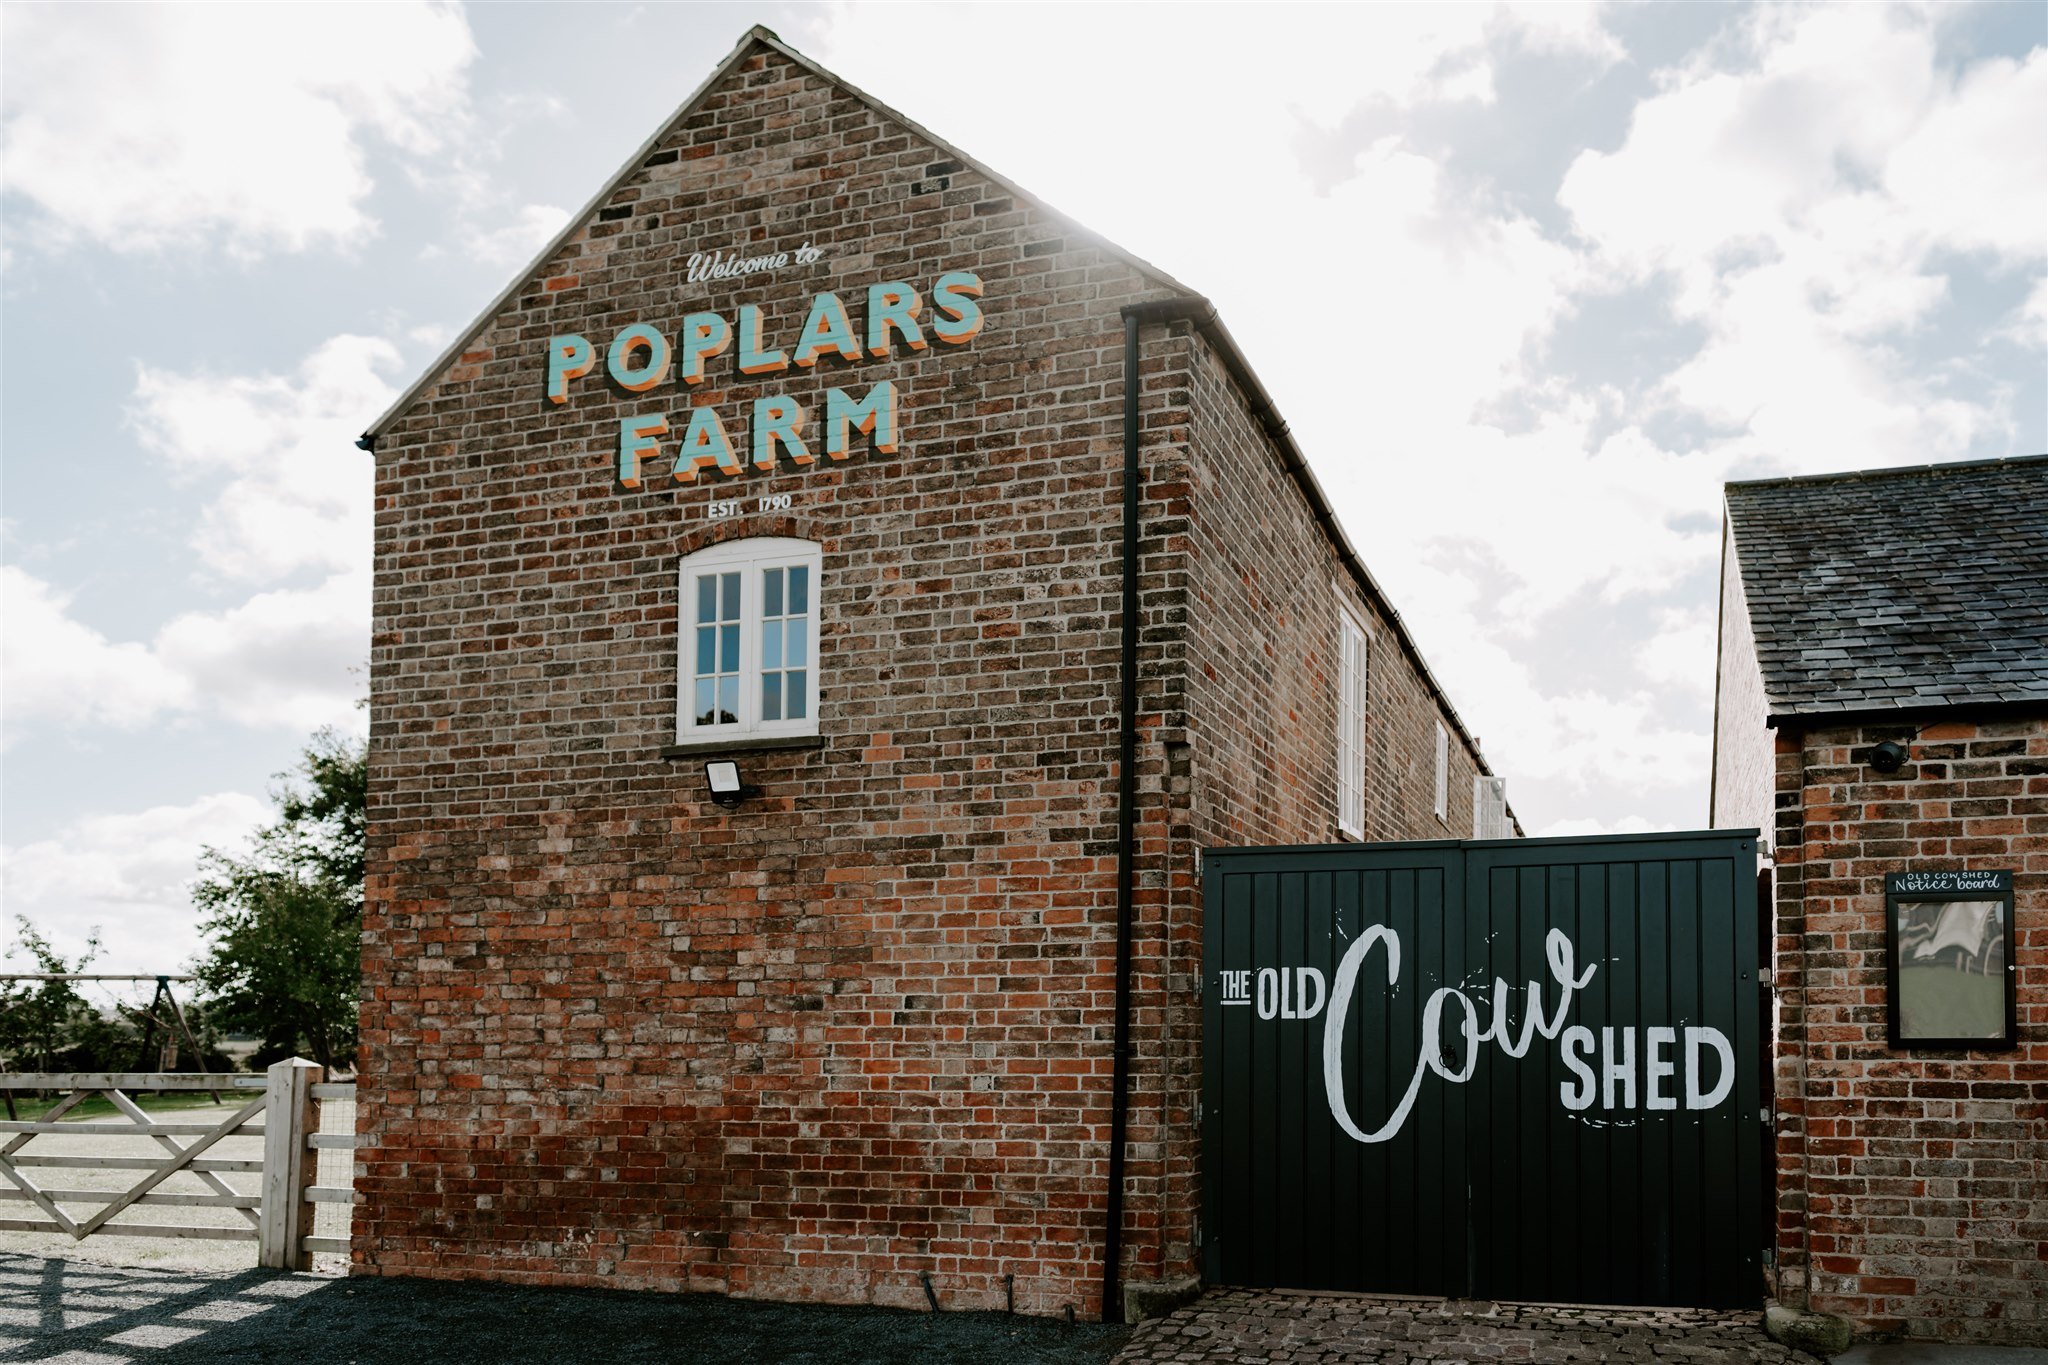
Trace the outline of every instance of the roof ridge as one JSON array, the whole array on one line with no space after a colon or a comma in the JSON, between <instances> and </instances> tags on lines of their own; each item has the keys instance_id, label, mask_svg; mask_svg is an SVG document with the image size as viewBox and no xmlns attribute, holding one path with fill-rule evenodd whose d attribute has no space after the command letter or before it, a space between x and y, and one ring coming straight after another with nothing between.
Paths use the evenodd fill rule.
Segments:
<instances>
[{"instance_id":1,"label":"roof ridge","mask_svg":"<svg viewBox=\"0 0 2048 1365\"><path fill-rule=\"evenodd\" d=\"M1919 464L1744 480L1729 480L1724 483L1724 490L1730 490L1834 482L1847 482L1924 474L2048 463L2048 453L1994 457L1963 461L1940 461Z\"/></svg>"}]
</instances>

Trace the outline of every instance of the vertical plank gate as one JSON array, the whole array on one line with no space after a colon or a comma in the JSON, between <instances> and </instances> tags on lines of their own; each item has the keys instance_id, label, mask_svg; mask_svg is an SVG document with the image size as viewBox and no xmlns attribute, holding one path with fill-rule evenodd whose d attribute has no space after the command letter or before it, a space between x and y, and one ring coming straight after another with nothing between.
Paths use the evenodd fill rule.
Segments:
<instances>
[{"instance_id":1,"label":"vertical plank gate","mask_svg":"<svg viewBox=\"0 0 2048 1365\"><path fill-rule=\"evenodd\" d=\"M1205 855L1203 1258L1210 1283L1526 1300L1718 1306L1753 1304L1760 1296L1762 1166L1754 832L1208 851Z\"/></svg>"}]
</instances>

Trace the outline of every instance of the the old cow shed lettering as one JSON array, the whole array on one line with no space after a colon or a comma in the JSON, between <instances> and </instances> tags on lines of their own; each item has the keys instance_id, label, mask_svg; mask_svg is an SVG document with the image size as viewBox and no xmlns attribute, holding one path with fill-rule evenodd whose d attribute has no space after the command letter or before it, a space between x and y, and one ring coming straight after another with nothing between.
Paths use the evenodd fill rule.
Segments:
<instances>
[{"instance_id":1,"label":"the old cow shed lettering","mask_svg":"<svg viewBox=\"0 0 2048 1365\"><path fill-rule=\"evenodd\" d=\"M1261 1020L1307 1020L1318 1016L1328 995L1322 1043L1322 1079L1331 1117L1346 1135L1359 1142L1382 1143L1401 1131L1428 1072L1456 1085L1471 1081L1486 1043L1510 1060L1526 1058L1535 1039L1558 1040L1560 1059L1572 1076L1558 1086L1558 1100L1566 1110L1632 1110L1639 1106L1652 1111L1701 1110L1726 1101L1734 1080L1734 1053L1721 1030L1689 1023L1681 1028L1652 1026L1640 1030L1630 1027L1566 1025L1574 995L1593 979L1597 964L1577 970L1573 943L1561 929L1548 931L1544 958L1558 991L1554 1008L1546 1012L1541 981L1528 981L1519 1027L1513 1022L1513 993L1507 981L1494 979L1486 1024L1475 1001L1458 987L1442 986L1430 995L1422 1011L1420 1043L1400 1099L1382 1123L1368 1131L1355 1122L1344 1082L1346 1024L1370 953L1380 947L1385 957L1385 986L1394 988L1402 978L1401 937L1384 925L1373 925L1351 943L1336 969L1335 986L1326 988L1323 972L1313 967L1257 969L1257 1014ZM1220 972L1224 1005L1249 1003L1244 991L1251 971ZM1457 1052L1446 1051L1445 1009L1457 1012ZM1403 1059L1385 1058L1387 1066L1399 1070Z\"/></svg>"}]
</instances>

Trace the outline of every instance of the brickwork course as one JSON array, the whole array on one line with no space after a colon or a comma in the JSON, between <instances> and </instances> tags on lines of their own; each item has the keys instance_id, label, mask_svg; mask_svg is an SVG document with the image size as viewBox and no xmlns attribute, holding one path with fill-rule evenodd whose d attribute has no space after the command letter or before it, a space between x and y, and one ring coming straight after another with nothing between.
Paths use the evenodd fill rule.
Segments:
<instances>
[{"instance_id":1,"label":"brickwork course","mask_svg":"<svg viewBox=\"0 0 2048 1365\"><path fill-rule=\"evenodd\" d=\"M649 1288L923 1307L928 1283L951 1307L1099 1314L1111 1115L1125 305L1187 293L755 29L567 234L372 432L376 461L375 575L355 1272ZM1348 604L1369 635L1365 835L1372 839L1466 837L1480 754L1204 324L1178 320L1143 327L1137 875L1124 1277L1155 1280L1194 1273L1199 1054L1200 848L1335 840L1339 610ZM675 758L681 559L702 547L769 535L820 547L818 741L736 754L759 796L731 812L708 801L698 753ZM560 404L544 393L549 339L573 332L602 348L622 327L756 305L785 345L820 289L854 300L888 279L927 289L946 270L976 273L987 327L972 341L764 377L737 374L727 354L699 388L606 386L603 363ZM667 412L671 453L692 405L717 404L742 449L752 400L787 391L818 415L826 387L887 379L899 394L899 448L678 483L656 459L638 488L613 480L621 418ZM822 248L817 263L692 285L689 252L790 250ZM1451 734L1448 812L1433 809L1437 726ZM711 498L747 498L738 517L708 519Z\"/></svg>"},{"instance_id":2,"label":"brickwork course","mask_svg":"<svg viewBox=\"0 0 2048 1365\"><path fill-rule=\"evenodd\" d=\"M2048 610L2048 461L2031 459L1730 486L1714 823L1761 825L1773 851L1776 1134L1776 1291L1785 1301L1849 1318L1865 1336L2048 1346ZM1885 878L1894 872L2010 869L2015 911L2014 986L2019 1046L1965 1049L1889 1046ZM1871 766L1877 745L1903 744L1906 762L1892 774Z\"/></svg>"}]
</instances>

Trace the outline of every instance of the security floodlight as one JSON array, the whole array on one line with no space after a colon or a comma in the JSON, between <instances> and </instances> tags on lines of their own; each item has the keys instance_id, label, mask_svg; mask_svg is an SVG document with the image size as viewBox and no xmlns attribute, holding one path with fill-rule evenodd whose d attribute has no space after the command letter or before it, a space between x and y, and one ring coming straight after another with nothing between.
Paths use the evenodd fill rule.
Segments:
<instances>
[{"instance_id":1,"label":"security floodlight","mask_svg":"<svg viewBox=\"0 0 2048 1365\"><path fill-rule=\"evenodd\" d=\"M748 798L759 794L759 788L743 783L736 762L729 760L708 761L704 766L711 800L725 808L735 808Z\"/></svg>"},{"instance_id":2,"label":"security floodlight","mask_svg":"<svg viewBox=\"0 0 2048 1365\"><path fill-rule=\"evenodd\" d=\"M1878 772L1884 774L1898 773L1909 755L1905 746L1895 741L1886 741L1875 746L1870 757L1870 766Z\"/></svg>"}]
</instances>

